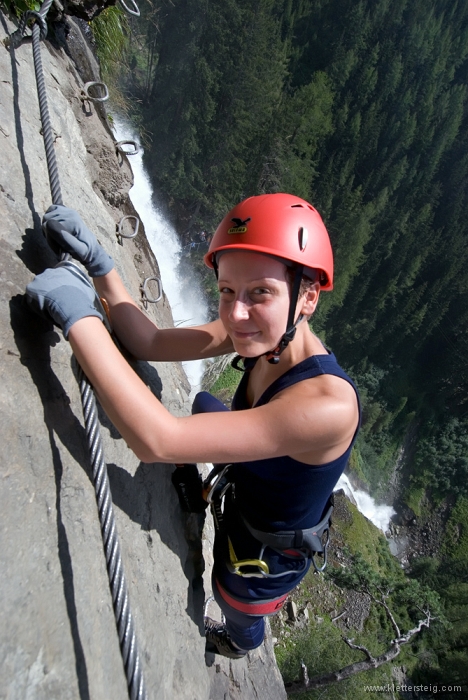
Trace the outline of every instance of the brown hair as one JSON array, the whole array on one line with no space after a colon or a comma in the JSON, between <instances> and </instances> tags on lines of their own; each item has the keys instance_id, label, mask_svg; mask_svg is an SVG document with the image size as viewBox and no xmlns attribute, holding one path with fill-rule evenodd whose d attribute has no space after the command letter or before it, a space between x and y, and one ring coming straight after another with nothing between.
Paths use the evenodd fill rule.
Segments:
<instances>
[{"instance_id":1,"label":"brown hair","mask_svg":"<svg viewBox=\"0 0 468 700\"><path fill-rule=\"evenodd\" d=\"M299 298L309 289L312 284L320 280L320 270L312 270L312 268L308 268L309 275L303 274L300 285L298 297ZM287 266L286 271L286 279L289 283L292 289L294 281L295 273L295 268ZM311 273L315 273L312 278Z\"/></svg>"}]
</instances>

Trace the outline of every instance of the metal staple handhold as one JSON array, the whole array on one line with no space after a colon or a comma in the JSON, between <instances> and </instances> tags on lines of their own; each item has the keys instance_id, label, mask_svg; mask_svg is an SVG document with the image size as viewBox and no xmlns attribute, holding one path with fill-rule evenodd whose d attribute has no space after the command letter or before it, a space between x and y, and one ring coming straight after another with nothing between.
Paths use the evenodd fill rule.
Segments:
<instances>
[{"instance_id":1,"label":"metal staple handhold","mask_svg":"<svg viewBox=\"0 0 468 700\"><path fill-rule=\"evenodd\" d=\"M160 278L156 276L152 276L145 278L140 286L142 301L146 309L147 303L156 303L160 301L162 297L162 284ZM150 281L156 281L158 285L158 297L156 298L149 296L147 286Z\"/></svg>"},{"instance_id":2,"label":"metal staple handhold","mask_svg":"<svg viewBox=\"0 0 468 700\"><path fill-rule=\"evenodd\" d=\"M140 15L140 11L137 4L135 0L131 0L132 4L135 9L133 10L128 7L124 1L125 0L120 0L120 2L123 8L131 15L139 17Z\"/></svg>"},{"instance_id":3,"label":"metal staple handhold","mask_svg":"<svg viewBox=\"0 0 468 700\"><path fill-rule=\"evenodd\" d=\"M98 81L92 81L85 83L82 89L82 99L86 99L95 102L103 102L109 99L109 92L106 84L102 82ZM105 95L101 97L93 96L89 93L89 89L93 87L99 87L103 87Z\"/></svg>"},{"instance_id":4,"label":"metal staple handhold","mask_svg":"<svg viewBox=\"0 0 468 700\"><path fill-rule=\"evenodd\" d=\"M138 217L131 215L127 215L122 218L117 225L117 231L116 233L119 244L123 246L123 238L131 239L137 236L139 228L140 220ZM134 230L131 234L127 234L123 233L123 225L125 221L130 219L132 219L135 221L135 225Z\"/></svg>"},{"instance_id":5,"label":"metal staple handhold","mask_svg":"<svg viewBox=\"0 0 468 700\"><path fill-rule=\"evenodd\" d=\"M121 140L123 141L116 142L115 146L117 151L122 154L127 156L132 155L136 155L139 151L139 147L136 141L132 140ZM125 145L129 145L133 146L133 151L127 151L122 147Z\"/></svg>"}]
</instances>

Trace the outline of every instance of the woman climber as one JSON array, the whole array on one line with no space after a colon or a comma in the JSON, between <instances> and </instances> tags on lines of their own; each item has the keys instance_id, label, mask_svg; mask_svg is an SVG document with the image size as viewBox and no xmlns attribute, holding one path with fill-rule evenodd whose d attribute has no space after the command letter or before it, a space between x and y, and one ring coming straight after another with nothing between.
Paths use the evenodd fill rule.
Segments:
<instances>
[{"instance_id":1,"label":"woman climber","mask_svg":"<svg viewBox=\"0 0 468 700\"><path fill-rule=\"evenodd\" d=\"M204 260L216 272L220 297L218 320L198 327L159 329L139 308L127 293L109 257L76 213L62 206L52 206L44 217L44 230L49 240L85 265L99 295L107 301L112 327L120 343L137 359L153 361L189 361L236 352L242 359L244 372L230 410L205 391L196 396L192 416L176 417L170 414L138 377L116 347L102 322L104 316L96 304L94 288L64 265L44 271L26 289L31 306L60 326L109 417L140 461L179 464L172 479L186 510L201 510L207 503L201 498L202 483L193 462L212 462L216 466L202 493L211 504L217 530L213 574L213 593L226 618L224 624L205 617L206 649L236 659L263 643L264 616L278 611L287 596L307 572L317 552L325 555L333 489L346 465L361 421L357 389L308 325L322 291L333 289L333 258L328 234L318 213L308 202L286 193L252 197L240 203L220 222Z\"/></svg>"}]
</instances>

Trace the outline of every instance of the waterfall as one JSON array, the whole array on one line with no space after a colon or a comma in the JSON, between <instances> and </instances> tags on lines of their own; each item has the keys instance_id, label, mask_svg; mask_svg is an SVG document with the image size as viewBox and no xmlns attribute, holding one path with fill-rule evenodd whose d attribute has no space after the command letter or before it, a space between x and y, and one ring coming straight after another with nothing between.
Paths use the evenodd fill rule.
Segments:
<instances>
[{"instance_id":1,"label":"waterfall","mask_svg":"<svg viewBox=\"0 0 468 700\"><path fill-rule=\"evenodd\" d=\"M335 490L343 489L345 493L351 501L355 503L360 512L371 521L375 525L385 533L388 531L390 519L395 513L392 506L376 504L375 500L367 493L352 486L347 476L343 474L337 484Z\"/></svg>"},{"instance_id":2,"label":"waterfall","mask_svg":"<svg viewBox=\"0 0 468 700\"><path fill-rule=\"evenodd\" d=\"M138 134L130 122L121 116L113 114L115 135L118 140L134 140L139 146L139 154L128 157L134 176L134 184L130 192L130 198L144 225L148 241L159 265L163 288L171 307L176 326L191 326L206 323L208 319L208 308L199 282L195 275L189 275L190 279L187 279L187 270L190 270L189 263L184 264L184 277L178 273L182 248L177 232L164 216L156 201L153 189L143 163L143 151ZM183 362L184 368L192 388L192 395L200 389L204 365L204 361Z\"/></svg>"}]
</instances>

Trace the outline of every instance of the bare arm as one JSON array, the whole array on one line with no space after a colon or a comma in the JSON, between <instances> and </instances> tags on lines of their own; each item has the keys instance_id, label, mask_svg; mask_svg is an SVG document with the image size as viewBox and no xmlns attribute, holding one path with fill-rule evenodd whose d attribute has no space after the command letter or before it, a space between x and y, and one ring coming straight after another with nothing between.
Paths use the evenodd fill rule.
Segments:
<instances>
[{"instance_id":1,"label":"bare arm","mask_svg":"<svg viewBox=\"0 0 468 700\"><path fill-rule=\"evenodd\" d=\"M315 463L324 463L345 450L356 427L357 413L355 398L345 390L343 399L337 398L336 393L324 391L328 385L314 379L317 402L304 388L301 393L283 392L283 396L261 407L243 411L202 414L179 418L171 415L141 381L115 347L99 319L86 316L73 325L69 334L69 340L80 364L94 387L102 406L129 446L143 462L236 462L261 459L289 454L308 453L313 448Z\"/></svg>"},{"instance_id":2,"label":"bare arm","mask_svg":"<svg viewBox=\"0 0 468 700\"><path fill-rule=\"evenodd\" d=\"M159 329L141 310L127 292L117 272L113 270L106 275L94 279L96 289L101 297L105 298L109 304L112 326L122 345L138 359L158 361L180 361L202 359L232 352L232 343L220 320L190 328L181 328Z\"/></svg>"}]
</instances>

